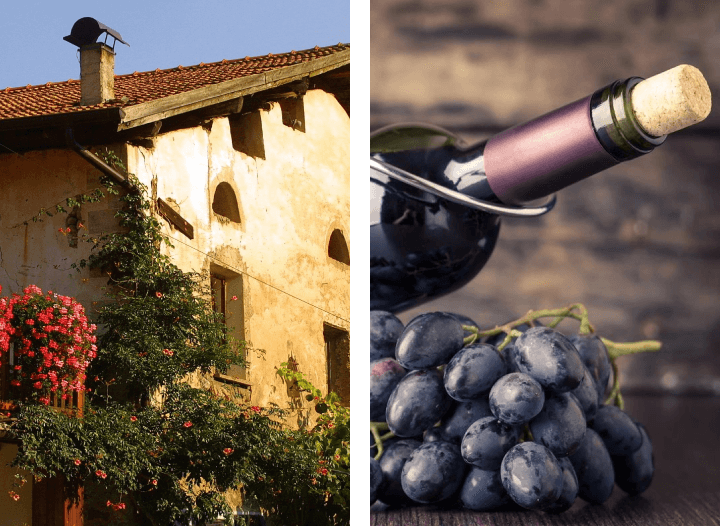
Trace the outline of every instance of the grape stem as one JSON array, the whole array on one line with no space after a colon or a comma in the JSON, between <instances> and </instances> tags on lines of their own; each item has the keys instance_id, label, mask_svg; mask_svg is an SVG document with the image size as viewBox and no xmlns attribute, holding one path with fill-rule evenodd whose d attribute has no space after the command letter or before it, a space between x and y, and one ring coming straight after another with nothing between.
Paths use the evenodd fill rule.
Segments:
<instances>
[{"instance_id":1,"label":"grape stem","mask_svg":"<svg viewBox=\"0 0 720 526\"><path fill-rule=\"evenodd\" d=\"M389 431L389 427L386 422L370 422L370 429L375 441L375 445L377 448L377 452L375 456L375 460L379 460L383 453L384 449L383 445L384 441L395 436L394 433L390 432ZM382 435L380 433L384 431L388 431L388 432Z\"/></svg>"},{"instance_id":2,"label":"grape stem","mask_svg":"<svg viewBox=\"0 0 720 526\"><path fill-rule=\"evenodd\" d=\"M581 323L577 334L586 335L595 333L595 328L590 322L587 309L582 303L576 303L563 308L531 310L523 316L515 320L488 330L480 331L478 327L463 324L463 329L471 334L464 339L464 346L469 345L477 341L503 333L507 336L496 347L499 353L516 338L523 333L516 328L524 324L534 327L535 322L541 318L554 318L546 325L550 328L555 328L566 318L576 319ZM600 338L607 349L613 372L613 385L610 393L605 403L613 403L622 409L624 405L619 383L619 371L616 361L618 357L645 352L655 352L660 350L662 345L660 341L648 340L633 342L617 342L604 338Z\"/></svg>"},{"instance_id":3,"label":"grape stem","mask_svg":"<svg viewBox=\"0 0 720 526\"><path fill-rule=\"evenodd\" d=\"M467 325L463 325L463 330L473 333L464 339L465 345L471 344L479 339L486 338L497 335L501 333L506 333L506 338L497 348L501 350L521 333L515 329L522 324L534 326L536 321L542 318L554 318L547 326L554 329L564 318L571 318L580 321L579 334L587 334L594 333L595 329L589 321L588 312L585 306L579 303L567 307L556 309L549 309L531 310L523 316L518 319L491 329L481 331L476 327Z\"/></svg>"},{"instance_id":4,"label":"grape stem","mask_svg":"<svg viewBox=\"0 0 720 526\"><path fill-rule=\"evenodd\" d=\"M614 404L620 409L623 410L624 408L624 400L622 396L620 391L619 378L619 370L617 365L615 359L611 359L611 363L613 374L613 385L610 393L605 401L605 405Z\"/></svg>"}]
</instances>

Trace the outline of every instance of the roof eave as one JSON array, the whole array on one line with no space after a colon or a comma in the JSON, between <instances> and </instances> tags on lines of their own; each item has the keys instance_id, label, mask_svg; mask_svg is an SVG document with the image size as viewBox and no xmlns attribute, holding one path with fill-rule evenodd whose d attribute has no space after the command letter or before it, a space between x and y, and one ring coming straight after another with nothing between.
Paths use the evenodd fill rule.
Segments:
<instances>
[{"instance_id":1,"label":"roof eave","mask_svg":"<svg viewBox=\"0 0 720 526\"><path fill-rule=\"evenodd\" d=\"M214 105L293 82L306 77L313 77L349 64L350 60L350 49L306 62L219 83L186 92L123 108L124 112L118 126L118 131L129 129L202 108Z\"/></svg>"},{"instance_id":2,"label":"roof eave","mask_svg":"<svg viewBox=\"0 0 720 526\"><path fill-rule=\"evenodd\" d=\"M0 120L0 132L33 129L39 129L53 127L62 127L82 125L105 124L117 123L121 122L124 112L122 108L118 107L110 107L76 112L58 113L38 116L20 117Z\"/></svg>"},{"instance_id":3,"label":"roof eave","mask_svg":"<svg viewBox=\"0 0 720 526\"><path fill-rule=\"evenodd\" d=\"M61 113L39 116L23 117L0 120L0 153L7 153L61 147L65 146L64 133L67 128L76 130L76 135L82 140L86 140L111 137L123 117L123 110L119 107L111 107L68 113Z\"/></svg>"}]
</instances>

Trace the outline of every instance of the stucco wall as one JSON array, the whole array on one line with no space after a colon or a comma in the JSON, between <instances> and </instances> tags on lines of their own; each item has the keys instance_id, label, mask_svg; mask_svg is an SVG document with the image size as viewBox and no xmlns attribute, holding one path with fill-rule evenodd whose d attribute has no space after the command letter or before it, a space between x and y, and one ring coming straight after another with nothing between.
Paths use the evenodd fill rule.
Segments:
<instances>
[{"instance_id":1,"label":"stucco wall","mask_svg":"<svg viewBox=\"0 0 720 526\"><path fill-rule=\"evenodd\" d=\"M230 323L240 320L238 311L242 304L244 334L238 334L248 341L250 363L245 380L252 385L252 404L265 405L271 402L286 405L287 389L275 374L275 368L292 355L302 371L320 389L328 387L323 323L349 331L349 266L327 257L328 242L332 231L339 228L349 246L349 117L332 95L313 89L304 96L305 132L283 125L279 103L260 113L265 157L253 157L233 149L230 120L223 116L204 125L159 135L153 148L125 145L109 146L127 162L128 171L135 174L154 194L170 203L195 229L192 241L163 220L166 231L174 241L173 259L183 270L203 271L223 269L230 278L229 293L241 291L241 299L229 303ZM21 291L28 283L76 297L90 309L101 297L106 278L86 270L78 275L69 265L88 255L89 245L82 242L71 248L68 237L57 230L66 227L67 214L56 214L37 223L31 220L38 211L98 186L98 172L72 151L61 150L0 155L0 182L4 203L0 211L0 281L4 295ZM118 205L116 198L82 206L79 212L83 232L93 235L114 229L112 217ZM212 212L213 194L221 181L231 185L239 202L240 222L235 224Z\"/></svg>"},{"instance_id":2,"label":"stucco wall","mask_svg":"<svg viewBox=\"0 0 720 526\"><path fill-rule=\"evenodd\" d=\"M328 387L322 323L349 330L349 267L329 258L327 254L328 242L333 229L341 229L349 247L349 118L333 96L319 90L311 90L304 97L305 133L283 125L280 106L275 103L270 110L260 112L265 158L253 157L233 149L229 118L215 118L210 125L159 135L153 148L132 147L128 153L128 169L149 187L157 187L157 196L173 204L177 212L194 226L194 239L189 239L166 222L166 232L176 241L171 253L182 269L203 272L215 266L240 276L233 279L242 281L242 300L228 305L231 311L242 304L244 312L244 338L248 343L249 366L246 379L252 386L252 403L260 405L283 400L287 391L275 374L275 368L292 355L299 364L299 369L320 389ZM240 215L240 223L230 222L212 212L213 197L218 184L228 182L236 193Z\"/></svg>"}]
</instances>

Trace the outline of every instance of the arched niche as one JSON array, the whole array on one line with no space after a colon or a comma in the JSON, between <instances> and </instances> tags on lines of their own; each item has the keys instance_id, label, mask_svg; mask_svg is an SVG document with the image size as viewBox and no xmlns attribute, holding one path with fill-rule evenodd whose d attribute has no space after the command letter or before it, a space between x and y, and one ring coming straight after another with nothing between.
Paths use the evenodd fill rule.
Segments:
<instances>
[{"instance_id":1,"label":"arched niche","mask_svg":"<svg viewBox=\"0 0 720 526\"><path fill-rule=\"evenodd\" d=\"M328 245L328 256L333 259L350 266L350 255L346 240L343 234L339 229L336 229L331 233Z\"/></svg>"},{"instance_id":2,"label":"arched niche","mask_svg":"<svg viewBox=\"0 0 720 526\"><path fill-rule=\"evenodd\" d=\"M226 218L235 223L240 223L240 213L237 198L234 190L230 184L226 182L221 182L216 186L212 204L212 210L217 214Z\"/></svg>"}]
</instances>

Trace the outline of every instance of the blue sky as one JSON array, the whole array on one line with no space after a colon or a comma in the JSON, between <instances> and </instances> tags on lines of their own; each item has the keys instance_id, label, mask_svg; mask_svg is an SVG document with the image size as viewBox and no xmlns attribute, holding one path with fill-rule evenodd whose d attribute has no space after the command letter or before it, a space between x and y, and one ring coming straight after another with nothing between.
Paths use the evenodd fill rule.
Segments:
<instances>
[{"instance_id":1,"label":"blue sky","mask_svg":"<svg viewBox=\"0 0 720 526\"><path fill-rule=\"evenodd\" d=\"M304 2L285 0L176 0L172 1L136 0L107 1L71 0L60 2L41 0L26 0L18 2L4 2L0 20L0 89L79 78L79 66L76 47L63 40L77 19L90 16L120 33L130 47L117 43L115 71L119 74L192 65L200 63L277 53L350 42L350 0L308 0Z\"/></svg>"}]
</instances>

